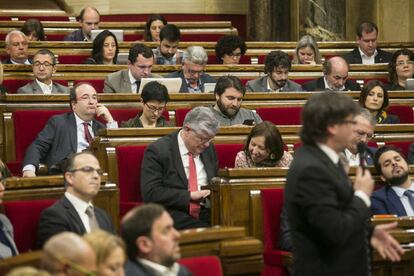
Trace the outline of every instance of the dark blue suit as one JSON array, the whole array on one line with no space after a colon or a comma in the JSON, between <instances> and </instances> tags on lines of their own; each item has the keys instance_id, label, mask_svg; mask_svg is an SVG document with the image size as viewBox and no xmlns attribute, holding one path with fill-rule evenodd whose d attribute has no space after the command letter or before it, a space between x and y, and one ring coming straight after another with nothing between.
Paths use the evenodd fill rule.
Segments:
<instances>
[{"instance_id":1,"label":"dark blue suit","mask_svg":"<svg viewBox=\"0 0 414 276\"><path fill-rule=\"evenodd\" d=\"M407 216L405 209L399 197L396 192L388 185L374 192L371 196L371 209L374 215L379 214L394 214L398 216Z\"/></svg>"}]
</instances>

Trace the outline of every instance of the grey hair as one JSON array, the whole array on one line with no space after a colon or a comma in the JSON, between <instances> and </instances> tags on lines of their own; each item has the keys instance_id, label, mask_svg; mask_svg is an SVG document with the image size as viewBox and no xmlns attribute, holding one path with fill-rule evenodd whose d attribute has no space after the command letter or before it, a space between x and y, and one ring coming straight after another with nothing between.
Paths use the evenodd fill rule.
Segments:
<instances>
[{"instance_id":1,"label":"grey hair","mask_svg":"<svg viewBox=\"0 0 414 276\"><path fill-rule=\"evenodd\" d=\"M200 46L189 46L184 53L183 58L183 62L186 61L188 61L198 65L206 65L208 60L208 56L204 48Z\"/></svg>"},{"instance_id":2,"label":"grey hair","mask_svg":"<svg viewBox=\"0 0 414 276\"><path fill-rule=\"evenodd\" d=\"M371 126L375 127L377 120L376 119L368 109L361 107L360 106L359 114L357 114L357 116L359 115L368 120Z\"/></svg>"},{"instance_id":3,"label":"grey hair","mask_svg":"<svg viewBox=\"0 0 414 276\"><path fill-rule=\"evenodd\" d=\"M27 40L27 38L25 34L19 30L14 30L10 31L6 36L5 41L5 45L7 48L10 42L11 37L14 35L18 34L22 36Z\"/></svg>"},{"instance_id":4,"label":"grey hair","mask_svg":"<svg viewBox=\"0 0 414 276\"><path fill-rule=\"evenodd\" d=\"M215 136L219 128L219 122L215 115L211 109L207 107L200 106L194 108L186 114L183 124L183 126L188 126L197 133L206 133L210 136Z\"/></svg>"}]
</instances>

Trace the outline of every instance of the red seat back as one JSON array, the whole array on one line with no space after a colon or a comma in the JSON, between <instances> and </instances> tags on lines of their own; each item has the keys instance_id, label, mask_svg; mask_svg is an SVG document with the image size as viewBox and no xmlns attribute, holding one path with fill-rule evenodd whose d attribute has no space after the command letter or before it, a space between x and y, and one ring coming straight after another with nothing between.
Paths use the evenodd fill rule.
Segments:
<instances>
[{"instance_id":1,"label":"red seat back","mask_svg":"<svg viewBox=\"0 0 414 276\"><path fill-rule=\"evenodd\" d=\"M397 115L400 119L400 123L405 124L413 124L414 122L414 117L413 108L409 106L389 106L388 111L391 114Z\"/></svg>"},{"instance_id":2,"label":"red seat back","mask_svg":"<svg viewBox=\"0 0 414 276\"><path fill-rule=\"evenodd\" d=\"M4 202L5 215L9 218L14 228L14 238L17 247L20 253L22 253L35 249L36 243L38 224L40 217L41 212L45 209L52 205L56 200L54 199L47 199L45 200L15 201Z\"/></svg>"},{"instance_id":3,"label":"red seat back","mask_svg":"<svg viewBox=\"0 0 414 276\"><path fill-rule=\"evenodd\" d=\"M280 215L282 211L284 199L284 189L278 188L280 189L267 189L261 190L261 194L263 213L263 232L264 252L268 252L272 251L276 249L280 232Z\"/></svg>"},{"instance_id":4,"label":"red seat back","mask_svg":"<svg viewBox=\"0 0 414 276\"><path fill-rule=\"evenodd\" d=\"M387 141L386 140L385 145L393 145L398 148L402 150L402 151L406 158L408 156L410 145L414 142L410 141Z\"/></svg>"},{"instance_id":5,"label":"red seat back","mask_svg":"<svg viewBox=\"0 0 414 276\"><path fill-rule=\"evenodd\" d=\"M183 258L177 261L179 262L179 263L189 269L193 276L209 276L213 275L215 276L219 276L223 275L220 259L216 256L203 256L199 257Z\"/></svg>"},{"instance_id":6,"label":"red seat back","mask_svg":"<svg viewBox=\"0 0 414 276\"><path fill-rule=\"evenodd\" d=\"M234 168L235 160L236 156L238 152L243 150L244 144L215 144L215 148L217 155L219 163L219 168Z\"/></svg>"},{"instance_id":7,"label":"red seat back","mask_svg":"<svg viewBox=\"0 0 414 276\"><path fill-rule=\"evenodd\" d=\"M183 126L183 122L187 113L192 109L185 108L181 108L183 109L176 109L175 113L175 117L176 125L177 127L181 127Z\"/></svg>"},{"instance_id":8,"label":"red seat back","mask_svg":"<svg viewBox=\"0 0 414 276\"><path fill-rule=\"evenodd\" d=\"M259 116L264 120L270 121L276 125L301 125L301 115L302 107L271 107L267 108L257 108L256 111Z\"/></svg>"}]
</instances>

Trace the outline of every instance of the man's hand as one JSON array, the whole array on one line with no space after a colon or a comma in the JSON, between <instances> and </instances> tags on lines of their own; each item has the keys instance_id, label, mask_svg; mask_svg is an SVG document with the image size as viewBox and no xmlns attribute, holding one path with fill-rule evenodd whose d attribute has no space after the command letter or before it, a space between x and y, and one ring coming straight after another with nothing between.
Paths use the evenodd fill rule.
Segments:
<instances>
[{"instance_id":1,"label":"man's hand","mask_svg":"<svg viewBox=\"0 0 414 276\"><path fill-rule=\"evenodd\" d=\"M106 122L108 123L112 123L114 121L112 116L108 109L103 105L101 104L97 104L96 113L97 116L103 116Z\"/></svg>"},{"instance_id":2,"label":"man's hand","mask_svg":"<svg viewBox=\"0 0 414 276\"><path fill-rule=\"evenodd\" d=\"M358 167L356 171L356 176L354 184L354 190L360 190L364 192L367 196L371 196L372 193L374 188L374 181L369 171L370 170L365 170L363 175L363 171L361 167Z\"/></svg>"},{"instance_id":3,"label":"man's hand","mask_svg":"<svg viewBox=\"0 0 414 276\"><path fill-rule=\"evenodd\" d=\"M383 259L388 259L394 262L400 261L400 256L404 254L404 251L400 244L387 232L398 225L397 221L392 223L377 225L374 229L373 234L371 238L371 244L374 249L376 249Z\"/></svg>"},{"instance_id":4,"label":"man's hand","mask_svg":"<svg viewBox=\"0 0 414 276\"><path fill-rule=\"evenodd\" d=\"M25 177L36 177L36 175L34 171L28 170L24 170L22 176Z\"/></svg>"},{"instance_id":5,"label":"man's hand","mask_svg":"<svg viewBox=\"0 0 414 276\"><path fill-rule=\"evenodd\" d=\"M210 195L210 190L202 190L200 191L195 191L190 193L191 202L192 201L198 202Z\"/></svg>"}]
</instances>

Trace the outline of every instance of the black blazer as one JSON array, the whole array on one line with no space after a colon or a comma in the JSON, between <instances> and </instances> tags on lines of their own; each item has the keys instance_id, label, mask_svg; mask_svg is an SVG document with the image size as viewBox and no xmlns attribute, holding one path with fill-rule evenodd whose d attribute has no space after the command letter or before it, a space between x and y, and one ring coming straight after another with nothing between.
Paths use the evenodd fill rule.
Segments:
<instances>
[{"instance_id":1,"label":"black blazer","mask_svg":"<svg viewBox=\"0 0 414 276\"><path fill-rule=\"evenodd\" d=\"M326 89L324 81L324 77L323 77L318 78L318 79L307 82L306 83L302 85L302 88L307 91L323 91ZM359 91L362 89L361 88L357 83L353 81L348 79L345 83L345 91Z\"/></svg>"},{"instance_id":2,"label":"black blazer","mask_svg":"<svg viewBox=\"0 0 414 276\"><path fill-rule=\"evenodd\" d=\"M361 56L358 47L353 50L343 55L343 58L350 64L362 64L362 58ZM390 53L377 48L377 54L375 57L375 63L387 63L391 60L392 54Z\"/></svg>"},{"instance_id":3,"label":"black blazer","mask_svg":"<svg viewBox=\"0 0 414 276\"><path fill-rule=\"evenodd\" d=\"M124 267L125 267L125 276L153 276L153 273L150 271L139 262L135 260L134 261L128 260L127 260ZM178 272L178 276L191 276L192 274L187 268L181 265Z\"/></svg>"},{"instance_id":4,"label":"black blazer","mask_svg":"<svg viewBox=\"0 0 414 276\"><path fill-rule=\"evenodd\" d=\"M188 190L188 180L185 173L179 150L177 137L179 130L159 139L148 146L144 155L141 170L141 192L145 203L152 202L161 204L167 209L174 220L176 229L182 229L187 228L187 222L192 218L189 213L190 194ZM217 175L218 169L218 161L214 147L212 143L200 156L207 174L208 182Z\"/></svg>"},{"instance_id":5,"label":"black blazer","mask_svg":"<svg viewBox=\"0 0 414 276\"><path fill-rule=\"evenodd\" d=\"M54 204L48 208L42 211L38 225L37 242L38 248L41 248L48 239L54 235L66 231L73 232L82 235L86 233L86 230L75 208L67 198L64 196ZM95 206L94 207L95 215L98 223L101 229L114 234L114 228L111 219L105 211Z\"/></svg>"},{"instance_id":6,"label":"black blazer","mask_svg":"<svg viewBox=\"0 0 414 276\"><path fill-rule=\"evenodd\" d=\"M287 176L287 183L285 189L285 196L288 219L291 230L295 260L295 275L368 275L368 263L367 236L372 235L372 227L367 224L370 217L370 210L360 198L354 196L354 192L347 176L340 172L338 168L319 147L304 144L296 153Z\"/></svg>"},{"instance_id":7,"label":"black blazer","mask_svg":"<svg viewBox=\"0 0 414 276\"><path fill-rule=\"evenodd\" d=\"M64 37L64 41L84 41L85 37L82 31L82 29L78 29Z\"/></svg>"},{"instance_id":8,"label":"black blazer","mask_svg":"<svg viewBox=\"0 0 414 276\"><path fill-rule=\"evenodd\" d=\"M179 92L182 93L189 93L187 85L187 83L184 76L183 71L175 71L177 72L173 72L165 76L165 78L181 78L182 80L182 82L181 87ZM216 79L211 76L208 74L205 73L200 76L201 91L204 92L204 83L216 83Z\"/></svg>"},{"instance_id":9,"label":"black blazer","mask_svg":"<svg viewBox=\"0 0 414 276\"><path fill-rule=\"evenodd\" d=\"M53 116L48 121L46 125L31 144L26 151L24 160L23 161L23 166L31 164L37 167L41 161L42 162L46 163L49 168L53 165L59 165L72 153L77 152L77 137L76 120L73 112L69 112ZM95 136L98 134L98 130L106 127L103 124L93 119L92 128Z\"/></svg>"}]
</instances>

